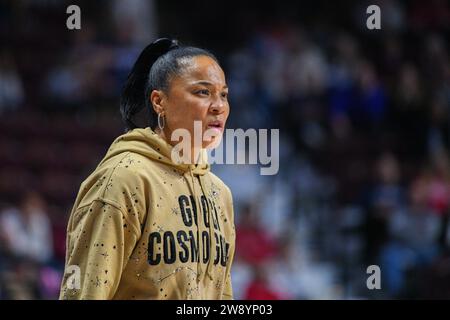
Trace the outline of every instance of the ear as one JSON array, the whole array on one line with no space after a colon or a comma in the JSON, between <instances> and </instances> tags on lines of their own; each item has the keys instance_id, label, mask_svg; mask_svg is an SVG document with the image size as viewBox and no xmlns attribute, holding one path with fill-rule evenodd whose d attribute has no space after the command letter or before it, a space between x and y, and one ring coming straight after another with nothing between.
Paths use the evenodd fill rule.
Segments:
<instances>
[{"instance_id":1,"label":"ear","mask_svg":"<svg viewBox=\"0 0 450 320\"><path fill-rule=\"evenodd\" d=\"M166 97L163 91L159 90L153 90L151 93L149 98L154 110L157 114L162 113L166 110L165 109Z\"/></svg>"}]
</instances>

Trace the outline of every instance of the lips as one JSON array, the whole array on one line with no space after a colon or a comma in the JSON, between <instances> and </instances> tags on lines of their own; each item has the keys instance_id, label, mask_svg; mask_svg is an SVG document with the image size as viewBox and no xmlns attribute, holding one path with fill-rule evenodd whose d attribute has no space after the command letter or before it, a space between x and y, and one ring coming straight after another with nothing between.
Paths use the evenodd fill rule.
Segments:
<instances>
[{"instance_id":1,"label":"lips","mask_svg":"<svg viewBox=\"0 0 450 320\"><path fill-rule=\"evenodd\" d=\"M209 122L207 126L208 129L216 129L222 131L223 131L224 126L223 121L217 120L215 121Z\"/></svg>"}]
</instances>

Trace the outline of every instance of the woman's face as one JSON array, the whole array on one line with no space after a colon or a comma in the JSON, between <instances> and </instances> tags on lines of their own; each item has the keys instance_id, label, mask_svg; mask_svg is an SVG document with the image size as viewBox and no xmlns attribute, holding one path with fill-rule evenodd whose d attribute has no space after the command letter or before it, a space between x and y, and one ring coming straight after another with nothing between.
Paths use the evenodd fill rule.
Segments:
<instances>
[{"instance_id":1,"label":"woman's face","mask_svg":"<svg viewBox=\"0 0 450 320\"><path fill-rule=\"evenodd\" d=\"M197 56L186 60L181 75L175 77L170 80L168 92L154 91L152 94L152 102L157 113L163 112L165 119L165 125L163 135L168 143L175 144L179 141L171 142L172 131L180 128L187 129L191 136L191 145L194 146L194 121L199 121L197 125L201 130L201 138L207 130L211 137L215 137L210 141L202 140L202 148L206 148L216 144L217 140L222 136L229 113L229 106L227 97L228 91L223 70L213 59L207 56ZM157 97L155 92L159 92Z\"/></svg>"}]
</instances>

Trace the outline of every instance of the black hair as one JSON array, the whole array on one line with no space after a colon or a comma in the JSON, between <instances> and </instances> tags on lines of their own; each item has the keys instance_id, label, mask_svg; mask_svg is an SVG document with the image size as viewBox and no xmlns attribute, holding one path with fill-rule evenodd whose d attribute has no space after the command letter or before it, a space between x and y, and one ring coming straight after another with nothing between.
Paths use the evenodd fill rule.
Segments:
<instances>
[{"instance_id":1,"label":"black hair","mask_svg":"<svg viewBox=\"0 0 450 320\"><path fill-rule=\"evenodd\" d=\"M131 71L123 88L120 100L120 111L127 131L140 127L132 120L135 115L146 107L149 112L149 125L152 129L156 125L157 115L152 106L149 96L153 90L162 90L167 92L171 78L176 75L180 75L185 65L182 60L198 56L207 56L212 58L218 63L217 58L210 52L201 48L186 46L181 46L178 41L166 38L160 38L145 47L137 59Z\"/></svg>"}]
</instances>

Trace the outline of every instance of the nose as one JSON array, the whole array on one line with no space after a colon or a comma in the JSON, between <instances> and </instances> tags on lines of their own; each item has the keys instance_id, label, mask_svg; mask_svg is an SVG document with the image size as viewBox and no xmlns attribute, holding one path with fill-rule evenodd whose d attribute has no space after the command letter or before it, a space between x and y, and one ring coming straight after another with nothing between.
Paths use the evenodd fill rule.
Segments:
<instances>
[{"instance_id":1,"label":"nose","mask_svg":"<svg viewBox=\"0 0 450 320\"><path fill-rule=\"evenodd\" d=\"M221 114L219 113L223 113L225 110L226 105L226 101L224 101L220 96L213 100L210 107L211 112Z\"/></svg>"}]
</instances>

